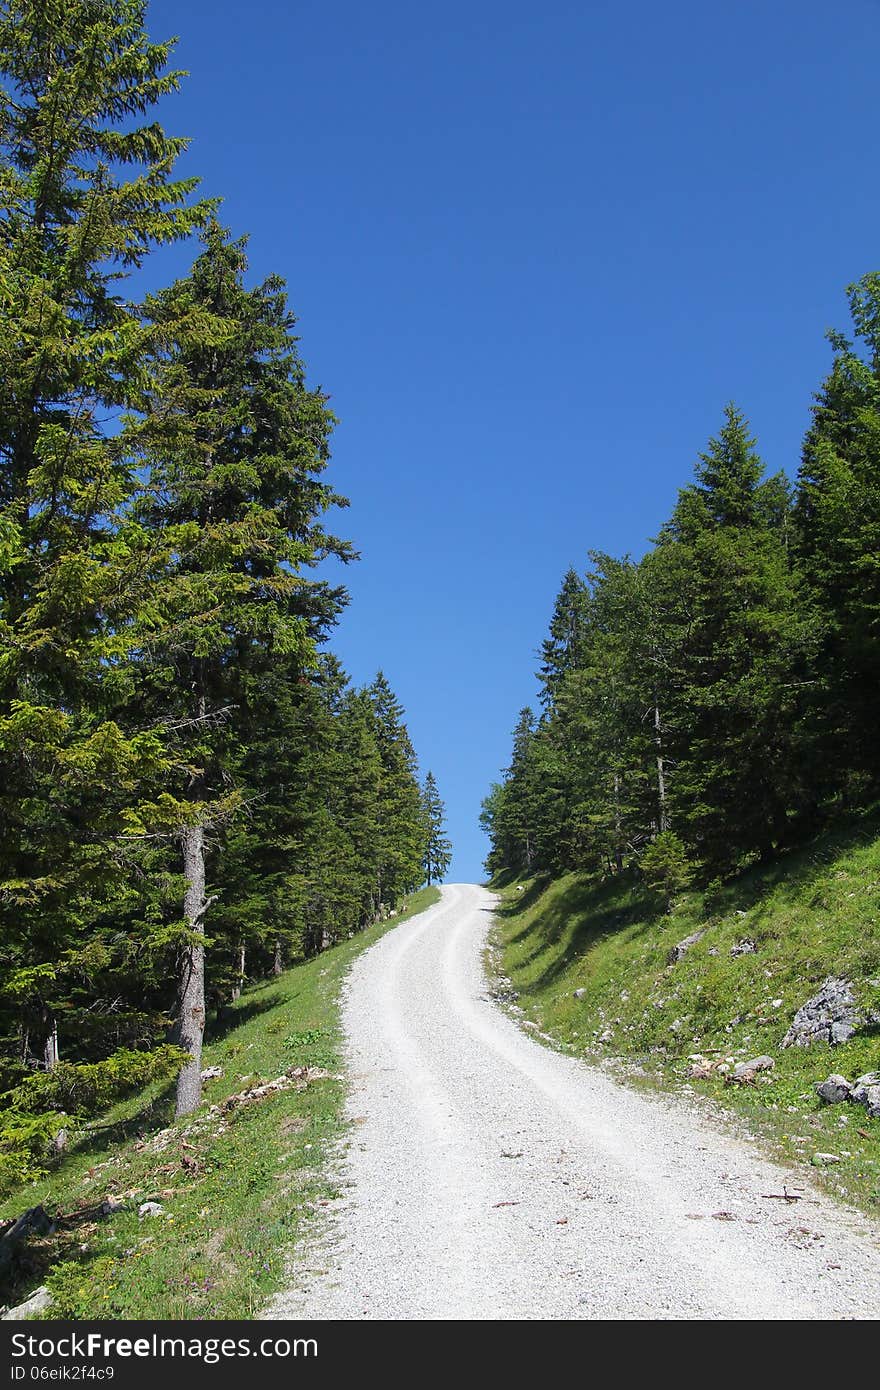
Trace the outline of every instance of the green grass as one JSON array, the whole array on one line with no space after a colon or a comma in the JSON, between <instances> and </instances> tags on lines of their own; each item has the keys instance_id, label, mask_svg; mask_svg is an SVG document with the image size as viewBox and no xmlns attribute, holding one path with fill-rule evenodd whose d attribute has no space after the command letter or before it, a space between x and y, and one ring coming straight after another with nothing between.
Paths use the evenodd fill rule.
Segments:
<instances>
[{"instance_id":1,"label":"green grass","mask_svg":"<svg viewBox=\"0 0 880 1390\"><path fill-rule=\"evenodd\" d=\"M880 1121L868 1119L864 1108L849 1104L827 1106L815 1095L815 1086L834 1071L849 1077L880 1068L880 1029L867 1027L841 1047L779 1048L792 1016L829 973L847 976L868 1011L880 1009L880 841L876 821L822 839L806 850L707 893L685 895L669 915L633 876L599 882L574 875L556 880L499 884L503 897L494 962L511 981L524 1014L568 1051L635 1062L654 1083L687 1086L747 1118L749 1129L770 1140L777 1153L805 1173L815 1151L839 1153L842 1161L825 1171L809 1168L833 1193L877 1215L880 1211ZM725 1085L721 1075L698 1081L690 1077L689 1053L740 1061L767 1052L777 1067L747 1087ZM666 963L670 947L703 927L706 934L675 966ZM730 948L747 937L757 943L755 953L731 957Z\"/></svg>"},{"instance_id":2,"label":"green grass","mask_svg":"<svg viewBox=\"0 0 880 1390\"><path fill-rule=\"evenodd\" d=\"M415 893L401 913L244 994L221 1031L206 1042L203 1066L221 1065L223 1076L205 1083L205 1101L196 1116L174 1123L172 1090L157 1087L121 1104L79 1136L54 1174L20 1190L0 1207L0 1219L40 1203L62 1220L55 1235L29 1241L17 1266L16 1284L2 1296L13 1304L45 1282L54 1296L52 1316L70 1319L232 1319L253 1317L271 1294L284 1284L286 1262L311 1215L335 1195L326 1169L330 1151L344 1130L338 991L353 959L389 929L439 900L436 887ZM221 1122L208 1108L233 1094L276 1077L295 1065L312 1067L335 1074L235 1109ZM94 1211L108 1197L123 1199L125 1207L106 1218ZM139 1218L139 1205L152 1199L162 1206L161 1215Z\"/></svg>"}]
</instances>

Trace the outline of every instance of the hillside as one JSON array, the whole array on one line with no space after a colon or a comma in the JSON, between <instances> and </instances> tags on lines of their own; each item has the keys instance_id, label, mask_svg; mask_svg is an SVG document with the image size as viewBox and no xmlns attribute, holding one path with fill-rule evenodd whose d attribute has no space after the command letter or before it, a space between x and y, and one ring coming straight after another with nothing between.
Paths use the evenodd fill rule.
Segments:
<instances>
[{"instance_id":1,"label":"hillside","mask_svg":"<svg viewBox=\"0 0 880 1390\"><path fill-rule=\"evenodd\" d=\"M341 1040L338 1015L338 991L353 958L389 929L439 899L437 888L415 893L403 911L265 983L246 989L223 1028L207 1038L203 1060L207 1072L205 1103L193 1117L175 1122L173 1085L139 1092L70 1138L69 1148L55 1172L17 1191L0 1206L0 1228L32 1206L42 1205L57 1229L21 1246L0 1300L14 1305L45 1284L53 1295L52 1316L74 1319L209 1319L250 1317L284 1281L286 1260L310 1214L334 1197L322 1162L342 1130Z\"/></svg>"},{"instance_id":2,"label":"hillside","mask_svg":"<svg viewBox=\"0 0 880 1390\"><path fill-rule=\"evenodd\" d=\"M833 1072L850 1079L880 1068L880 1026L866 1022L842 1045L780 1046L793 1017L830 975L848 980L863 1018L870 1019L880 1007L880 841L875 820L823 838L767 868L755 869L710 892L684 894L668 914L634 873L598 879L574 874L554 879L497 879L503 898L494 956L502 993L512 994L526 1021L575 1054L623 1059L636 1076L693 1090L741 1113L795 1165L808 1165L833 1192L876 1213L880 1207L880 1119L871 1119L860 1104L824 1104L814 1089ZM769 1054L775 1066L738 1085L727 1080L737 1063ZM698 932L705 933L670 964L672 948ZM812 1163L815 1153L834 1153L840 1162Z\"/></svg>"}]
</instances>

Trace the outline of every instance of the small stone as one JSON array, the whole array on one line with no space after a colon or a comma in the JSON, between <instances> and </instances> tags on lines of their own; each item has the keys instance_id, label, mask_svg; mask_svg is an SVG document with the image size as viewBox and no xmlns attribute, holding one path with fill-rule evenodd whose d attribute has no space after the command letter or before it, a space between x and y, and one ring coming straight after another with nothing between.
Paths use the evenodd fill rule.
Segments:
<instances>
[{"instance_id":1,"label":"small stone","mask_svg":"<svg viewBox=\"0 0 880 1390\"><path fill-rule=\"evenodd\" d=\"M164 1210L163 1206L159 1203L154 1201L146 1201L139 1206L139 1218L158 1216L162 1214Z\"/></svg>"},{"instance_id":2,"label":"small stone","mask_svg":"<svg viewBox=\"0 0 880 1390\"><path fill-rule=\"evenodd\" d=\"M100 1204L99 1211L99 1216L106 1217L112 1215L119 1211L125 1209L126 1204L123 1199L113 1196L109 1196Z\"/></svg>"},{"instance_id":3,"label":"small stone","mask_svg":"<svg viewBox=\"0 0 880 1390\"><path fill-rule=\"evenodd\" d=\"M880 1119L880 1085L867 1088L865 1103L868 1115L871 1118Z\"/></svg>"},{"instance_id":4,"label":"small stone","mask_svg":"<svg viewBox=\"0 0 880 1390\"><path fill-rule=\"evenodd\" d=\"M667 963L671 965L680 961L688 950L695 944L700 941L705 934L705 929L701 929L685 938L670 949L667 956Z\"/></svg>"},{"instance_id":5,"label":"small stone","mask_svg":"<svg viewBox=\"0 0 880 1390\"><path fill-rule=\"evenodd\" d=\"M880 1072L868 1072L856 1078L849 1098L856 1104L867 1105L868 1092L871 1088L880 1087Z\"/></svg>"},{"instance_id":6,"label":"small stone","mask_svg":"<svg viewBox=\"0 0 880 1390\"><path fill-rule=\"evenodd\" d=\"M204 1082L208 1080L219 1078L223 1076L223 1070L222 1066L217 1065L201 1070L201 1081Z\"/></svg>"},{"instance_id":7,"label":"small stone","mask_svg":"<svg viewBox=\"0 0 880 1390\"><path fill-rule=\"evenodd\" d=\"M841 1160L841 1156L833 1153L815 1152L812 1157L811 1162L813 1166L823 1167L839 1163Z\"/></svg>"},{"instance_id":8,"label":"small stone","mask_svg":"<svg viewBox=\"0 0 880 1390\"><path fill-rule=\"evenodd\" d=\"M611 1041L613 1037L613 1031L609 1028L607 1028L599 1034L597 1040L601 1043L607 1043Z\"/></svg>"},{"instance_id":9,"label":"small stone","mask_svg":"<svg viewBox=\"0 0 880 1390\"><path fill-rule=\"evenodd\" d=\"M772 1057L765 1055L735 1064L733 1072L733 1079L740 1080L753 1076L758 1072L772 1070L775 1066L775 1061Z\"/></svg>"},{"instance_id":10,"label":"small stone","mask_svg":"<svg viewBox=\"0 0 880 1390\"><path fill-rule=\"evenodd\" d=\"M817 1085L816 1089L818 1096L829 1104L835 1104L849 1099L852 1093L852 1087L846 1078L838 1074L832 1074L823 1082Z\"/></svg>"},{"instance_id":11,"label":"small stone","mask_svg":"<svg viewBox=\"0 0 880 1390\"><path fill-rule=\"evenodd\" d=\"M743 938L734 944L730 949L730 956L734 958L747 954L756 952L757 948L756 942L751 938Z\"/></svg>"},{"instance_id":12,"label":"small stone","mask_svg":"<svg viewBox=\"0 0 880 1390\"><path fill-rule=\"evenodd\" d=\"M573 995L574 998L579 1000L584 998L587 992L585 988L579 988L574 990Z\"/></svg>"}]
</instances>

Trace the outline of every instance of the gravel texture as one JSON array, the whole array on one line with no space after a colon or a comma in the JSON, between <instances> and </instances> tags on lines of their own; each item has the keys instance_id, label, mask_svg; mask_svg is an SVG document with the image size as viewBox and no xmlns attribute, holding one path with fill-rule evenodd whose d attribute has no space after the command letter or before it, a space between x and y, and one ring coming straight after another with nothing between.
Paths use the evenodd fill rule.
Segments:
<instances>
[{"instance_id":1,"label":"gravel texture","mask_svg":"<svg viewBox=\"0 0 880 1390\"><path fill-rule=\"evenodd\" d=\"M868 1220L835 1207L803 1180L803 1199L792 1204L763 1197L793 1186L792 1174L762 1157L749 1143L722 1132L684 1101L633 1092L594 1067L540 1046L489 998L482 960L494 899L488 891L474 885L449 885L436 906L391 932L356 961L346 988L344 1011L350 1073L351 1142L339 1160L342 1195L290 1272L292 1285L264 1315L270 1318L361 1319L872 1319L880 1315L880 1234Z\"/></svg>"}]
</instances>

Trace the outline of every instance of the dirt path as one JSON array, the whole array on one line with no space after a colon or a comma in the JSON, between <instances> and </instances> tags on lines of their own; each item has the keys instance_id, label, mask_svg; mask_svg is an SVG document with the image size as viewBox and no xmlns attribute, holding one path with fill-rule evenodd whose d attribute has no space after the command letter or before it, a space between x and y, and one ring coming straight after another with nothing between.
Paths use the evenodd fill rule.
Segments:
<instances>
[{"instance_id":1,"label":"dirt path","mask_svg":"<svg viewBox=\"0 0 880 1390\"><path fill-rule=\"evenodd\" d=\"M292 1273L293 1285L267 1312L269 1318L374 1319L771 1319L874 1318L880 1315L880 1237L868 1224L839 1211L812 1191L794 1205L763 1199L792 1178L745 1143L722 1134L681 1102L631 1092L600 1071L541 1047L487 998L481 961L493 903L492 894L474 885L450 885L437 906L393 931L357 960L347 987L343 1016L349 1042L351 1145L342 1162L343 1196L327 1229Z\"/></svg>"}]
</instances>

